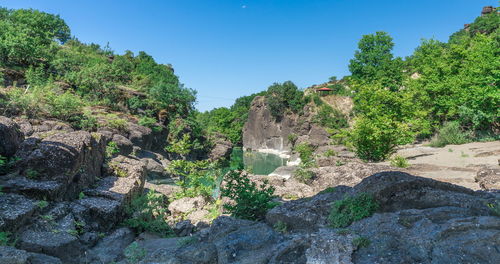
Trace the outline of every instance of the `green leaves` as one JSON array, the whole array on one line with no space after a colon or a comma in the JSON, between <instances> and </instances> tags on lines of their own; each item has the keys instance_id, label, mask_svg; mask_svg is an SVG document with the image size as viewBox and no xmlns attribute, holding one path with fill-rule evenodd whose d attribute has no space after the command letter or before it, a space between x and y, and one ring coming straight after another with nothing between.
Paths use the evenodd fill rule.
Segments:
<instances>
[{"instance_id":1,"label":"green leaves","mask_svg":"<svg viewBox=\"0 0 500 264\"><path fill-rule=\"evenodd\" d=\"M222 195L234 200L234 204L225 204L224 207L231 215L239 218L251 220L259 220L265 217L266 211L277 205L272 202L274 195L274 188L265 182L258 187L256 183L251 181L244 175L236 171L231 171L225 176L226 183L222 190Z\"/></svg>"},{"instance_id":2,"label":"green leaves","mask_svg":"<svg viewBox=\"0 0 500 264\"><path fill-rule=\"evenodd\" d=\"M299 90L295 84L291 81L287 81L283 83L275 83L269 87L266 94L266 98L268 106L272 116L276 118L276 120L280 120L285 114L289 110L295 113L299 113L303 108L305 106L306 102L303 97L303 92Z\"/></svg>"},{"instance_id":3,"label":"green leaves","mask_svg":"<svg viewBox=\"0 0 500 264\"><path fill-rule=\"evenodd\" d=\"M379 205L375 199L370 194L362 193L353 197L347 197L342 200L338 200L333 204L328 220L330 221L330 225L334 228L343 228L349 226L352 222L357 221L370 216L379 208Z\"/></svg>"}]
</instances>

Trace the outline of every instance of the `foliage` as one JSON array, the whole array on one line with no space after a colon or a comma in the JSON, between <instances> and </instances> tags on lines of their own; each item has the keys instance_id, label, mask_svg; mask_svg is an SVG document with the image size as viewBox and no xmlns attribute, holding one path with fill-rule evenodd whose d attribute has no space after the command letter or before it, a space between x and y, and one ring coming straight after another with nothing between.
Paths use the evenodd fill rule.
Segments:
<instances>
[{"instance_id":1,"label":"foliage","mask_svg":"<svg viewBox=\"0 0 500 264\"><path fill-rule=\"evenodd\" d=\"M41 175L40 174L37 170L30 168L25 171L25 173L26 177L30 179L39 179L37 178Z\"/></svg>"},{"instance_id":2,"label":"foliage","mask_svg":"<svg viewBox=\"0 0 500 264\"><path fill-rule=\"evenodd\" d=\"M371 119L364 117L358 118L349 134L347 143L355 148L357 154L361 159L369 161L380 161L385 159L394 152L396 145L407 143L412 139L412 134L409 130L409 125L395 121L385 116L379 116L381 117Z\"/></svg>"},{"instance_id":3,"label":"foliage","mask_svg":"<svg viewBox=\"0 0 500 264\"><path fill-rule=\"evenodd\" d=\"M332 149L329 149L327 150L322 154L326 157L332 157L337 155L337 152L336 151Z\"/></svg>"},{"instance_id":4,"label":"foliage","mask_svg":"<svg viewBox=\"0 0 500 264\"><path fill-rule=\"evenodd\" d=\"M134 198L129 206L124 209L129 216L124 222L124 224L134 229L139 233L146 231L154 233L165 237L173 235L173 231L166 221L168 214L168 207L167 202L164 196L151 190L148 193Z\"/></svg>"},{"instance_id":5,"label":"foliage","mask_svg":"<svg viewBox=\"0 0 500 264\"><path fill-rule=\"evenodd\" d=\"M351 77L356 80L362 80L370 83L376 81L380 82L383 86L387 86L393 88L397 87L401 82L403 76L401 68L402 64L402 60L398 58L394 59L392 52L394 45L392 38L385 32L377 32L374 34L364 35L358 44L358 50L355 51L354 58L350 60L349 69L351 72Z\"/></svg>"},{"instance_id":6,"label":"foliage","mask_svg":"<svg viewBox=\"0 0 500 264\"><path fill-rule=\"evenodd\" d=\"M298 135L293 133L290 133L287 138L289 142L290 142L292 146L295 146L295 144L298 138Z\"/></svg>"},{"instance_id":7,"label":"foliage","mask_svg":"<svg viewBox=\"0 0 500 264\"><path fill-rule=\"evenodd\" d=\"M147 252L144 248L140 247L138 243L134 241L133 243L126 247L124 251L124 255L128 263L132 264L137 263L143 259L145 257Z\"/></svg>"},{"instance_id":8,"label":"foliage","mask_svg":"<svg viewBox=\"0 0 500 264\"><path fill-rule=\"evenodd\" d=\"M107 144L106 148L105 153L106 158L110 158L119 153L120 151L118 147L116 142L112 141L111 141Z\"/></svg>"},{"instance_id":9,"label":"foliage","mask_svg":"<svg viewBox=\"0 0 500 264\"><path fill-rule=\"evenodd\" d=\"M336 191L335 187L329 187L319 192L318 194L332 193Z\"/></svg>"},{"instance_id":10,"label":"foliage","mask_svg":"<svg viewBox=\"0 0 500 264\"><path fill-rule=\"evenodd\" d=\"M146 116L142 116L139 120L138 123L139 125L151 128L154 131L158 131L158 132L162 130L162 127L157 125L157 120L154 118Z\"/></svg>"},{"instance_id":11,"label":"foliage","mask_svg":"<svg viewBox=\"0 0 500 264\"><path fill-rule=\"evenodd\" d=\"M222 195L231 199L235 204L225 204L224 207L232 216L239 218L251 220L259 220L263 218L268 210L274 207L276 204L272 202L274 195L274 188L265 182L258 186L244 175L237 171L230 171L225 177L226 184L222 189Z\"/></svg>"},{"instance_id":12,"label":"foliage","mask_svg":"<svg viewBox=\"0 0 500 264\"><path fill-rule=\"evenodd\" d=\"M41 209L43 209L49 205L49 203L47 201L43 200L39 201L38 201L36 205Z\"/></svg>"},{"instance_id":13,"label":"foliage","mask_svg":"<svg viewBox=\"0 0 500 264\"><path fill-rule=\"evenodd\" d=\"M31 9L8 10L4 8L0 8L0 60L1 64L20 66L24 66L42 63L51 59L54 53L55 47L58 43L62 43L69 39L70 35L70 29L62 19L58 16Z\"/></svg>"},{"instance_id":14,"label":"foliage","mask_svg":"<svg viewBox=\"0 0 500 264\"><path fill-rule=\"evenodd\" d=\"M371 243L371 242L368 238L362 237L355 237L357 238L353 239L353 246L354 246L359 249L359 248L368 247Z\"/></svg>"},{"instance_id":15,"label":"foliage","mask_svg":"<svg viewBox=\"0 0 500 264\"><path fill-rule=\"evenodd\" d=\"M109 114L106 116L107 120L107 125L111 128L117 129L118 130L125 131L127 127L127 121L124 119L117 116L119 115L113 114Z\"/></svg>"},{"instance_id":16,"label":"foliage","mask_svg":"<svg viewBox=\"0 0 500 264\"><path fill-rule=\"evenodd\" d=\"M286 223L282 221L280 221L276 222L273 226L274 230L276 230L278 232L282 233L286 233L288 231L288 227Z\"/></svg>"},{"instance_id":17,"label":"foliage","mask_svg":"<svg viewBox=\"0 0 500 264\"><path fill-rule=\"evenodd\" d=\"M260 92L248 96L244 96L236 99L234 104L229 108L222 107L213 109L213 110L202 113L198 113L197 118L197 122L199 122L201 126L205 128L206 132L210 135L216 136L220 133L236 145L241 145L242 141L242 130L244 125L248 118L248 115L251 103L255 97L265 95L266 92Z\"/></svg>"},{"instance_id":18,"label":"foliage","mask_svg":"<svg viewBox=\"0 0 500 264\"><path fill-rule=\"evenodd\" d=\"M364 193L359 194L359 195L351 197L347 197L342 200L335 201L330 212L328 219L332 227L337 228L344 228L350 225L352 222L357 221L370 216L380 207L377 202L371 195Z\"/></svg>"},{"instance_id":19,"label":"foliage","mask_svg":"<svg viewBox=\"0 0 500 264\"><path fill-rule=\"evenodd\" d=\"M13 246L13 243L11 241L11 233L9 232L0 232L0 246Z\"/></svg>"},{"instance_id":20,"label":"foliage","mask_svg":"<svg viewBox=\"0 0 500 264\"><path fill-rule=\"evenodd\" d=\"M305 166L301 166L295 170L293 174L293 178L302 183L307 183L311 181L315 176L315 173L311 171L307 168Z\"/></svg>"},{"instance_id":21,"label":"foliage","mask_svg":"<svg viewBox=\"0 0 500 264\"><path fill-rule=\"evenodd\" d=\"M266 95L266 100L271 114L276 120L280 120L285 115L286 111L290 110L292 112L297 113L301 112L306 102L303 97L303 92L299 90L297 86L291 81L287 81L283 83L275 83L268 88Z\"/></svg>"},{"instance_id":22,"label":"foliage","mask_svg":"<svg viewBox=\"0 0 500 264\"><path fill-rule=\"evenodd\" d=\"M442 128L440 128L438 132L431 141L430 146L435 147L443 147L447 145L452 144L456 145L468 143L471 137L470 133L465 132L462 130L458 121L452 121L444 124Z\"/></svg>"},{"instance_id":23,"label":"foliage","mask_svg":"<svg viewBox=\"0 0 500 264\"><path fill-rule=\"evenodd\" d=\"M9 173L13 168L16 162L20 160L20 158L13 156L15 157L4 157L0 155L0 175Z\"/></svg>"},{"instance_id":24,"label":"foliage","mask_svg":"<svg viewBox=\"0 0 500 264\"><path fill-rule=\"evenodd\" d=\"M313 154L314 152L314 148L313 146L306 142L303 142L295 146L293 150L298 153L302 163L306 163L307 164L313 162L314 162L314 158Z\"/></svg>"},{"instance_id":25,"label":"foliage","mask_svg":"<svg viewBox=\"0 0 500 264\"><path fill-rule=\"evenodd\" d=\"M345 128L348 126L348 122L345 116L341 111L337 110L326 104L322 104L319 110L313 121L324 127L331 129L338 129Z\"/></svg>"},{"instance_id":26,"label":"foliage","mask_svg":"<svg viewBox=\"0 0 500 264\"><path fill-rule=\"evenodd\" d=\"M189 197L195 197L200 195L206 198L210 198L212 196L214 188L215 188L216 180L220 174L220 169L218 168L216 163L211 163L205 160L199 161L190 161L179 159L181 160L174 160L167 166L167 171L179 177L179 180L175 183L182 187L182 191L175 194L176 198Z\"/></svg>"},{"instance_id":27,"label":"foliage","mask_svg":"<svg viewBox=\"0 0 500 264\"><path fill-rule=\"evenodd\" d=\"M392 157L390 161L391 166L402 168L406 168L410 166L410 165L405 157L398 155L396 155Z\"/></svg>"}]
</instances>

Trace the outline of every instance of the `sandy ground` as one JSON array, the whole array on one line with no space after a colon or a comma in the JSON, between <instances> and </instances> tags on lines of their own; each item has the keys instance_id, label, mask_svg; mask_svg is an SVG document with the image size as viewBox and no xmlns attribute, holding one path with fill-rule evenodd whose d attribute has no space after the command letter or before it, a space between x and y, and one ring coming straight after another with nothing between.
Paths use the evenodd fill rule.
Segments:
<instances>
[{"instance_id":1,"label":"sandy ground","mask_svg":"<svg viewBox=\"0 0 500 264\"><path fill-rule=\"evenodd\" d=\"M475 177L478 170L485 166L499 166L500 158L500 141L492 142L478 142L460 145L449 145L442 148L436 148L419 145L398 150L396 153L406 158L411 165L407 170L412 174L430 178L459 185L476 190L480 189L479 185L475 182ZM389 164L389 162L383 162L380 164Z\"/></svg>"}]
</instances>

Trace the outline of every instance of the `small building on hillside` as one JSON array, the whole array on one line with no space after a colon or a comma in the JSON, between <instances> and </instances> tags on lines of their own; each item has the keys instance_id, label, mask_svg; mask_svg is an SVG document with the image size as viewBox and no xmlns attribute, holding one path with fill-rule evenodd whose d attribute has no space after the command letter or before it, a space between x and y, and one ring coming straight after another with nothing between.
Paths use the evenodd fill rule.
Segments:
<instances>
[{"instance_id":1,"label":"small building on hillside","mask_svg":"<svg viewBox=\"0 0 500 264\"><path fill-rule=\"evenodd\" d=\"M317 93L321 96L329 95L332 94L333 90L327 87L324 87L316 89L316 93Z\"/></svg>"}]
</instances>

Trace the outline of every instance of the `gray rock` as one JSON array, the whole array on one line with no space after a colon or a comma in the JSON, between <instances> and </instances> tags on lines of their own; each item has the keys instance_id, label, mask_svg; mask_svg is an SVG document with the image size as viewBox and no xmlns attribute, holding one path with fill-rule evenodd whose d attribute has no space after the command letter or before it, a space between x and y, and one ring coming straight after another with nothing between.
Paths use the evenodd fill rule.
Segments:
<instances>
[{"instance_id":1,"label":"gray rock","mask_svg":"<svg viewBox=\"0 0 500 264\"><path fill-rule=\"evenodd\" d=\"M21 195L13 194L4 194L0 196L0 230L9 231L15 231L20 227L26 224L36 211L37 207L34 200L29 199Z\"/></svg>"},{"instance_id":2,"label":"gray rock","mask_svg":"<svg viewBox=\"0 0 500 264\"><path fill-rule=\"evenodd\" d=\"M101 139L100 134L93 134L83 131L62 133L47 137L37 144L35 144L33 149L28 148L24 148L16 154L22 159L20 164L23 168L23 174L32 174L41 180L48 180L60 182L65 186L65 194L63 198L74 198L83 189L94 183L95 178L101 176L101 165L104 159L105 142Z\"/></svg>"},{"instance_id":3,"label":"gray rock","mask_svg":"<svg viewBox=\"0 0 500 264\"><path fill-rule=\"evenodd\" d=\"M0 246L0 263L5 264L27 264L29 255L26 251L17 249L13 247L7 246Z\"/></svg>"},{"instance_id":4,"label":"gray rock","mask_svg":"<svg viewBox=\"0 0 500 264\"><path fill-rule=\"evenodd\" d=\"M153 158L142 158L141 161L143 161L146 165L147 178L150 179L164 179L169 177L169 174L166 172L165 167L161 162Z\"/></svg>"},{"instance_id":5,"label":"gray rock","mask_svg":"<svg viewBox=\"0 0 500 264\"><path fill-rule=\"evenodd\" d=\"M133 149L133 143L127 138L123 136L118 134L114 134L112 138L112 141L115 142L119 150L119 154L125 156L126 156L132 153Z\"/></svg>"},{"instance_id":6,"label":"gray rock","mask_svg":"<svg viewBox=\"0 0 500 264\"><path fill-rule=\"evenodd\" d=\"M94 196L106 198L114 200L119 202L122 206L130 202L134 196L142 193L143 188L140 186L144 184L144 179L140 179L131 177L115 177L111 176L105 178L101 180L97 183L97 187L93 189L89 189L84 192L86 196Z\"/></svg>"},{"instance_id":7,"label":"gray rock","mask_svg":"<svg viewBox=\"0 0 500 264\"><path fill-rule=\"evenodd\" d=\"M60 258L65 263L78 263L79 257L82 253L81 245L76 237L65 232L40 232L29 230L22 233L19 243L20 248L31 252L48 254L48 255Z\"/></svg>"},{"instance_id":8,"label":"gray rock","mask_svg":"<svg viewBox=\"0 0 500 264\"><path fill-rule=\"evenodd\" d=\"M349 235L343 236L339 235L334 231L326 229L314 234L310 246L306 251L305 255L307 259L307 264L321 264L325 263L340 264L346 264L353 263L351 257L356 248L353 244L353 236Z\"/></svg>"},{"instance_id":9,"label":"gray rock","mask_svg":"<svg viewBox=\"0 0 500 264\"><path fill-rule=\"evenodd\" d=\"M228 158L231 153L233 145L229 140L225 139L222 135L218 135L214 145L208 156L210 160L217 160L225 158Z\"/></svg>"},{"instance_id":10,"label":"gray rock","mask_svg":"<svg viewBox=\"0 0 500 264\"><path fill-rule=\"evenodd\" d=\"M65 187L62 183L55 181L44 181L34 180L23 177L17 177L6 181L3 185L3 191L10 192L15 192L27 196L31 198L40 199L52 200L56 201L61 200L65 192L64 187Z\"/></svg>"},{"instance_id":11,"label":"gray rock","mask_svg":"<svg viewBox=\"0 0 500 264\"><path fill-rule=\"evenodd\" d=\"M185 197L174 201L169 204L168 208L171 213L175 215L178 214L186 214L194 211L197 209L202 208L205 204L206 206L206 202L204 198L200 196L192 198L190 197Z\"/></svg>"},{"instance_id":12,"label":"gray rock","mask_svg":"<svg viewBox=\"0 0 500 264\"><path fill-rule=\"evenodd\" d=\"M129 123L128 126L128 139L135 145L145 150L150 150L152 146L153 138L152 131L150 128L138 125L133 123Z\"/></svg>"},{"instance_id":13,"label":"gray rock","mask_svg":"<svg viewBox=\"0 0 500 264\"><path fill-rule=\"evenodd\" d=\"M120 202L117 201L99 197L90 197L81 199L74 202L75 205L72 209L75 214L87 220L88 222L94 224L91 227L93 230L104 231L111 229L114 225L122 220L124 215L121 206Z\"/></svg>"},{"instance_id":14,"label":"gray rock","mask_svg":"<svg viewBox=\"0 0 500 264\"><path fill-rule=\"evenodd\" d=\"M179 238L180 237L187 236L193 233L195 229L195 227L191 222L190 220L185 220L175 224L173 230Z\"/></svg>"},{"instance_id":15,"label":"gray rock","mask_svg":"<svg viewBox=\"0 0 500 264\"><path fill-rule=\"evenodd\" d=\"M108 236L104 238L89 252L88 256L88 262L93 263L110 263L118 260L123 256L123 252L126 247L133 241L135 236L131 230L127 228L118 229Z\"/></svg>"},{"instance_id":16,"label":"gray rock","mask_svg":"<svg viewBox=\"0 0 500 264\"><path fill-rule=\"evenodd\" d=\"M61 260L58 258L50 256L43 254L35 253L31 253L29 254L28 263L31 264L63 264Z\"/></svg>"},{"instance_id":17,"label":"gray rock","mask_svg":"<svg viewBox=\"0 0 500 264\"><path fill-rule=\"evenodd\" d=\"M0 155L9 157L14 155L19 147L21 143L24 139L24 135L21 131L19 125L12 120L4 116L0 116Z\"/></svg>"}]
</instances>

